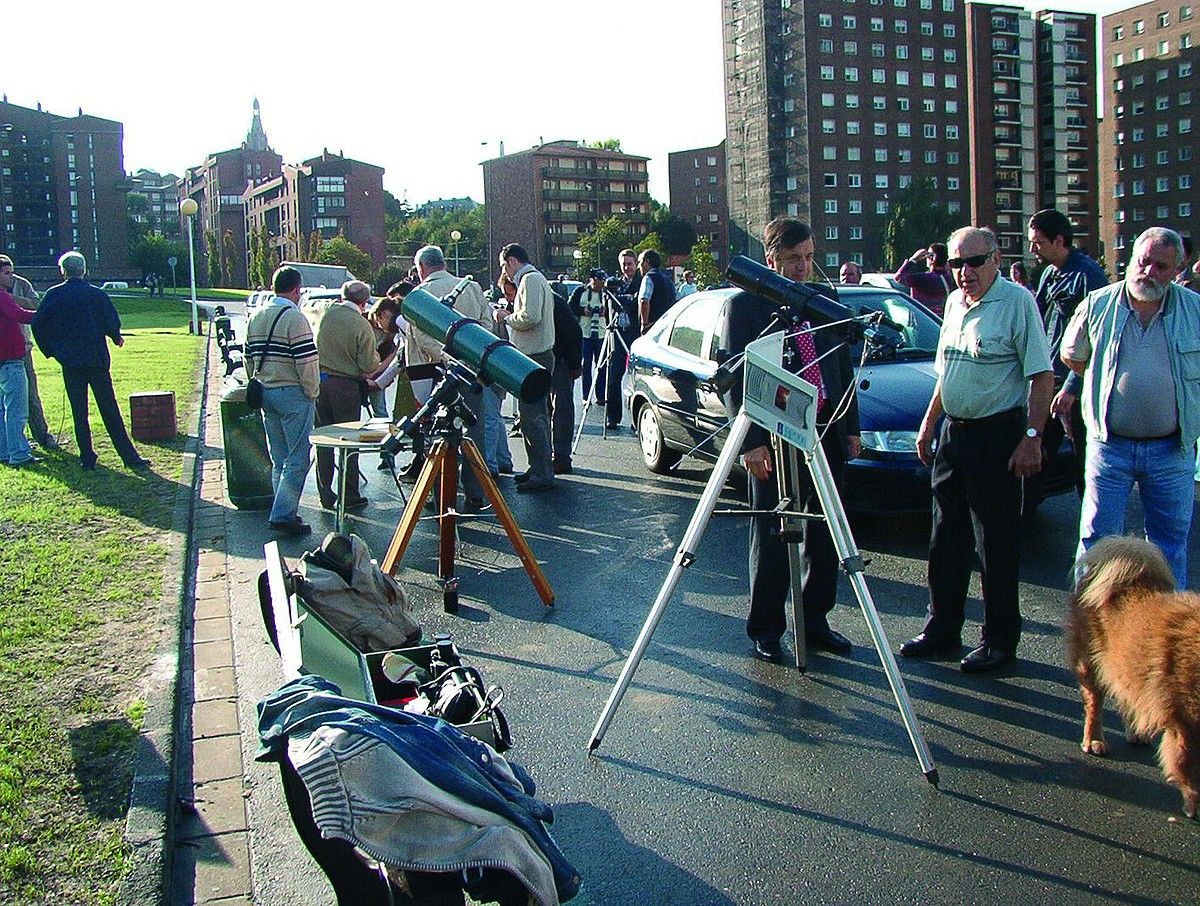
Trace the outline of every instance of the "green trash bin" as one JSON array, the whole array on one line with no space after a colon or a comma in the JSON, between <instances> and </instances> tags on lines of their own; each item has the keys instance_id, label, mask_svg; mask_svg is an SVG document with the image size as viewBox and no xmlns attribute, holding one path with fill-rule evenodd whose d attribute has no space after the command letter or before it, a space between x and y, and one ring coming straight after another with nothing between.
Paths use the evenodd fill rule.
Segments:
<instances>
[{"instance_id":1,"label":"green trash bin","mask_svg":"<svg viewBox=\"0 0 1200 906\"><path fill-rule=\"evenodd\" d=\"M231 384L221 393L220 408L225 457L227 497L236 508L246 510L268 510L273 502L272 469L261 412L250 409L245 400L245 385Z\"/></svg>"}]
</instances>

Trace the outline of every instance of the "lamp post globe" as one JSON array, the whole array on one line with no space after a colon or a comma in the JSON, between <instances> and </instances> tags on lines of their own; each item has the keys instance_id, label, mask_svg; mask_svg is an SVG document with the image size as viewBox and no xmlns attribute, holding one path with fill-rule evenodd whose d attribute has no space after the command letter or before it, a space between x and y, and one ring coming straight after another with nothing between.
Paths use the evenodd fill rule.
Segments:
<instances>
[{"instance_id":1,"label":"lamp post globe","mask_svg":"<svg viewBox=\"0 0 1200 906\"><path fill-rule=\"evenodd\" d=\"M191 297L191 331L194 335L199 333L198 318L198 308L196 294L196 287L194 253L193 220L199 209L198 203L190 197L182 200L179 207L181 215L185 218L187 225Z\"/></svg>"},{"instance_id":2,"label":"lamp post globe","mask_svg":"<svg viewBox=\"0 0 1200 906\"><path fill-rule=\"evenodd\" d=\"M454 247L455 267L454 271L456 276L460 274L459 261L458 244L462 237L462 233L456 229L449 234Z\"/></svg>"}]
</instances>

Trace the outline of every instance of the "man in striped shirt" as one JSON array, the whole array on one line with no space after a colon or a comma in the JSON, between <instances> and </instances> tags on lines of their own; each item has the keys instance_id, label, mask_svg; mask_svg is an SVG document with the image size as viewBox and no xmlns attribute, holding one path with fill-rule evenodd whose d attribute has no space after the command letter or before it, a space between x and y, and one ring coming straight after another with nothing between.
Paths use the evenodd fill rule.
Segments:
<instances>
[{"instance_id":1,"label":"man in striped shirt","mask_svg":"<svg viewBox=\"0 0 1200 906\"><path fill-rule=\"evenodd\" d=\"M272 481L275 494L268 524L278 532L292 537L311 534L311 527L298 516L299 501L310 465L311 451L309 436L314 425L315 405L320 386L318 356L311 325L298 306L302 285L302 276L295 267L285 266L277 269L272 278L274 298L253 315L247 327L245 357L248 376L257 378L263 385L262 411L273 469Z\"/></svg>"}]
</instances>

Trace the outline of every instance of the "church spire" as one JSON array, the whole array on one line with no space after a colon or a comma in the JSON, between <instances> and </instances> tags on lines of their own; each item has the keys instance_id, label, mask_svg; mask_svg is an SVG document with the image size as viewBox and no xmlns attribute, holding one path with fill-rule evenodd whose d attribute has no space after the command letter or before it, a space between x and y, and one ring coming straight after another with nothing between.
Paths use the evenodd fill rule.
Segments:
<instances>
[{"instance_id":1,"label":"church spire","mask_svg":"<svg viewBox=\"0 0 1200 906\"><path fill-rule=\"evenodd\" d=\"M266 135L261 122L260 106L258 100L254 97L253 104L253 117L251 126L246 138L245 145L249 150L258 151L270 150Z\"/></svg>"}]
</instances>

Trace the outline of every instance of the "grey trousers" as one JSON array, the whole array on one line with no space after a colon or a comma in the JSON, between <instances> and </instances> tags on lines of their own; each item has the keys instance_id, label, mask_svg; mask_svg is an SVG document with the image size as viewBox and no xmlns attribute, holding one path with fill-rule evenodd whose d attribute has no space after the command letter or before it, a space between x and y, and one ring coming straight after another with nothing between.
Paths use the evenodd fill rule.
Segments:
<instances>
[{"instance_id":1,"label":"grey trousers","mask_svg":"<svg viewBox=\"0 0 1200 906\"><path fill-rule=\"evenodd\" d=\"M567 362L556 361L551 383L552 433L553 460L555 464L566 465L571 464L571 449L575 427L574 384Z\"/></svg>"},{"instance_id":2,"label":"grey trousers","mask_svg":"<svg viewBox=\"0 0 1200 906\"><path fill-rule=\"evenodd\" d=\"M518 400L518 409L521 431L528 459L531 480L548 483L553 481L552 447L549 408L549 395L531 403ZM528 356L553 374L555 364L553 349Z\"/></svg>"},{"instance_id":3,"label":"grey trousers","mask_svg":"<svg viewBox=\"0 0 1200 906\"><path fill-rule=\"evenodd\" d=\"M24 357L24 364L27 377L28 389L28 419L27 423L32 437L40 443L51 436L38 391L37 379L31 351L27 351Z\"/></svg>"}]
</instances>

